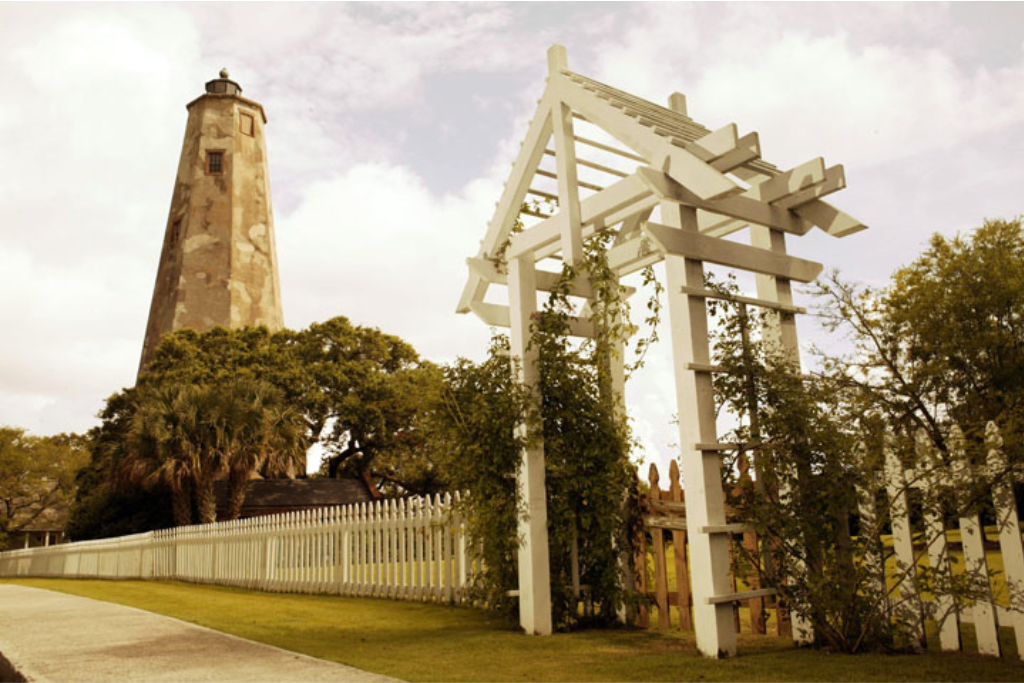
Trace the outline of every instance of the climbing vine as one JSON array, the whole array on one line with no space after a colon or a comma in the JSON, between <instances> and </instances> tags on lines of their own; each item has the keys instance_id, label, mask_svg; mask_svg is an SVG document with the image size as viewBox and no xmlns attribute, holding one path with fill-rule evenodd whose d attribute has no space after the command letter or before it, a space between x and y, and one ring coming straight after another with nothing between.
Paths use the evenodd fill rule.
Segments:
<instances>
[{"instance_id":1,"label":"climbing vine","mask_svg":"<svg viewBox=\"0 0 1024 683\"><path fill-rule=\"evenodd\" d=\"M515 606L508 593L516 588L517 522L523 511L515 485L520 449L528 445L514 425L527 423L530 436L544 440L553 616L556 628L566 629L588 623L610 623L624 604L638 599L623 588L625 577L633 573L633 540L638 532L636 477L629 455L634 443L619 392L626 375L641 367L646 350L657 340L661 288L651 267L644 271L643 282L653 290L643 323L650 330L635 343L635 363L624 364L625 344L640 331L630 320L627 291L605 257L613 235L605 231L585 240L582 262L573 267L564 265L555 286L532 322L529 346L537 352L538 387L524 388L515 383L507 338L495 337L488 360L478 365L463 360L449 368L444 404L438 413L457 442L451 452L452 483L474 492L463 507L472 539L482 550L486 571L477 577L477 596L495 610L513 616ZM508 239L490 255L499 272L507 272L505 257L513 236L523 229L518 218ZM541 397L539 405L532 404L531 394ZM588 332L582 341L573 333ZM579 294L587 295L581 308Z\"/></svg>"}]
</instances>

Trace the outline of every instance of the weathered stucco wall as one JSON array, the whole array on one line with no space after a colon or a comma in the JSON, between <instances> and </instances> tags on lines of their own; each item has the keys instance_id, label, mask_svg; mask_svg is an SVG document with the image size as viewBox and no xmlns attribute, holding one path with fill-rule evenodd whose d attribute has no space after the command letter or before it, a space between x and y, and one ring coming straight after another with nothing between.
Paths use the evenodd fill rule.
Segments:
<instances>
[{"instance_id":1,"label":"weathered stucco wall","mask_svg":"<svg viewBox=\"0 0 1024 683\"><path fill-rule=\"evenodd\" d=\"M277 267L264 127L266 121L261 105L236 95L207 93L188 105L189 115L167 224L139 371L147 365L164 334L188 327L202 332L217 326L237 327L264 325L275 331L283 326L279 279ZM223 171L218 174L208 172L209 153L223 152ZM252 116L252 136L243 131L243 114Z\"/></svg>"}]
</instances>

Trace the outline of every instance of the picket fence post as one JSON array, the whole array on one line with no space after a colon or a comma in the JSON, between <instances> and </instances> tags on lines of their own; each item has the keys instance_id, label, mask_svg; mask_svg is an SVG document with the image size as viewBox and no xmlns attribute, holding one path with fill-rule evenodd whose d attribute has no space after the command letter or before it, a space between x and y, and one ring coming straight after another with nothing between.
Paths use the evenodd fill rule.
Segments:
<instances>
[{"instance_id":1,"label":"picket fence post","mask_svg":"<svg viewBox=\"0 0 1024 683\"><path fill-rule=\"evenodd\" d=\"M942 583L951 579L952 573L950 563L942 503L937 497L940 486L938 460L926 431L921 428L916 434L915 444L917 459L917 468L926 472L924 479L926 504L923 511L926 533L925 541L933 578L932 585L935 608L933 617L939 625L940 646L943 651L957 651L961 649L959 614L954 598L941 588Z\"/></svg>"},{"instance_id":2,"label":"picket fence post","mask_svg":"<svg viewBox=\"0 0 1024 683\"><path fill-rule=\"evenodd\" d=\"M978 512L971 512L960 517L959 522L966 572L971 585L983 598L974 602L972 613L977 639L979 653L998 657L1001 651L995 611L992 603L991 584L984 548L984 531ZM963 434L958 426L952 426L948 441L953 467L953 480L958 491L962 491L973 483L974 475L965 451Z\"/></svg>"},{"instance_id":3,"label":"picket fence post","mask_svg":"<svg viewBox=\"0 0 1024 683\"><path fill-rule=\"evenodd\" d=\"M912 541L907 486L903 466L893 449L887 443L885 453L885 466L887 489L890 503L889 510L892 523L893 544L896 555L896 572L904 577L899 585L896 612L905 625L910 646L917 650L923 649L925 642L925 632L919 596L914 587L914 580L917 573Z\"/></svg>"},{"instance_id":4,"label":"picket fence post","mask_svg":"<svg viewBox=\"0 0 1024 683\"><path fill-rule=\"evenodd\" d=\"M1009 607L1017 645L1018 658L1024 659L1024 549L1017 510L1017 504L1013 490L1013 480L1006 481L1010 468L998 427L994 422L989 422L986 427L987 466L990 474L999 478L1000 483L994 485L992 493L998 527L1000 548L1003 562L1004 576L1010 601Z\"/></svg>"}]
</instances>

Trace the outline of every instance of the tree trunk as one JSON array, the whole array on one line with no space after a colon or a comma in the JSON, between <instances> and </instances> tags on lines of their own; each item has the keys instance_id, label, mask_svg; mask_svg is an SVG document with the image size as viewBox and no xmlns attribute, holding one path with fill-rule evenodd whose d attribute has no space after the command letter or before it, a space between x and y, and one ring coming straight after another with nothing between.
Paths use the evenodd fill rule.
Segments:
<instances>
[{"instance_id":1,"label":"tree trunk","mask_svg":"<svg viewBox=\"0 0 1024 683\"><path fill-rule=\"evenodd\" d=\"M174 520L176 526L187 526L192 524L192 506L191 483L185 483L180 487L172 488L172 505Z\"/></svg>"},{"instance_id":2,"label":"tree trunk","mask_svg":"<svg viewBox=\"0 0 1024 683\"><path fill-rule=\"evenodd\" d=\"M230 520L234 520L238 518L244 503L247 492L249 478L247 472L231 472L228 482L228 495L227 508L225 514L225 519Z\"/></svg>"},{"instance_id":3,"label":"tree trunk","mask_svg":"<svg viewBox=\"0 0 1024 683\"><path fill-rule=\"evenodd\" d=\"M200 524L206 524L216 522L216 498L214 488L214 482L212 477L209 477L202 481L196 482L195 491L198 514Z\"/></svg>"}]
</instances>

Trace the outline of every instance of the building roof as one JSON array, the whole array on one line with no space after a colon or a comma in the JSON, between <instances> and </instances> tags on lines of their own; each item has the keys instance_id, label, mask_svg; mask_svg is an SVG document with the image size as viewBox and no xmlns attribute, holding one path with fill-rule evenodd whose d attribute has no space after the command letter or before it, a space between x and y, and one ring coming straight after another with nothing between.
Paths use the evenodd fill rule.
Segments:
<instances>
[{"instance_id":1,"label":"building roof","mask_svg":"<svg viewBox=\"0 0 1024 683\"><path fill-rule=\"evenodd\" d=\"M332 479L322 478L314 479L262 479L250 480L247 494L241 513L242 518L293 510L345 505L374 501L365 483L361 479L347 478ZM226 507L227 489L227 481L217 481L215 486L219 508Z\"/></svg>"}]
</instances>

